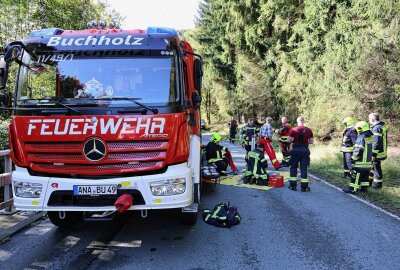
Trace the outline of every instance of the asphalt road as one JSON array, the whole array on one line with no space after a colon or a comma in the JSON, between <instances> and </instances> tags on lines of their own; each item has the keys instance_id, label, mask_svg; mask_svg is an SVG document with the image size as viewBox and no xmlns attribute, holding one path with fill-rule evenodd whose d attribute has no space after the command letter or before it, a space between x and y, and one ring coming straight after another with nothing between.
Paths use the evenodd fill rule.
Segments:
<instances>
[{"instance_id":1,"label":"asphalt road","mask_svg":"<svg viewBox=\"0 0 400 270\"><path fill-rule=\"evenodd\" d=\"M203 194L201 208L212 208L216 203L229 201L237 206L242 218L241 224L229 229L219 228L208 225L199 218L196 226L185 226L178 223L175 211L164 211L150 212L148 219L142 219L138 214L130 213L117 220L110 222L99 222L81 223L71 231L64 231L55 227L46 219L12 237L7 243L0 245L0 269L182 269L400 269L400 222L318 181L314 181L311 192L305 193L289 191L286 187L272 189L267 191L220 185L213 192L209 190ZM242 168L244 164L242 148L225 143L231 149L238 165Z\"/></svg>"}]
</instances>

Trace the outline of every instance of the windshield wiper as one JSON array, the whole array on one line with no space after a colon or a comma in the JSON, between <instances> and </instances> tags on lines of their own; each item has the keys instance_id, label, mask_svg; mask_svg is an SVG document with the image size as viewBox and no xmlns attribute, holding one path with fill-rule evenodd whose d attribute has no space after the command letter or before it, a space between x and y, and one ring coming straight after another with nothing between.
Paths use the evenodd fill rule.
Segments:
<instances>
[{"instance_id":1,"label":"windshield wiper","mask_svg":"<svg viewBox=\"0 0 400 270\"><path fill-rule=\"evenodd\" d=\"M78 110L66 105L61 102L64 98L60 98L56 99L53 97L48 97L50 98L32 99L26 99L21 101L20 105L22 105L29 102L30 101L38 101L38 103L42 102L43 101L53 102L69 110L70 111L77 113L77 114L82 115L82 112ZM53 109L51 108L46 108L49 109Z\"/></svg>"},{"instance_id":2,"label":"windshield wiper","mask_svg":"<svg viewBox=\"0 0 400 270\"><path fill-rule=\"evenodd\" d=\"M65 99L64 98L60 98L57 100L51 100L50 98L50 100L55 102L57 104L68 109L69 110L74 112L78 114L78 115L82 115L82 112L78 110L66 105L61 102L61 100Z\"/></svg>"},{"instance_id":3,"label":"windshield wiper","mask_svg":"<svg viewBox=\"0 0 400 270\"><path fill-rule=\"evenodd\" d=\"M112 101L125 100L129 101L139 106L148 110L149 110L155 114L158 114L158 109L150 107L142 103L137 101L138 100L141 98L137 98L119 97L111 97L109 98L103 98L93 99L96 100L108 100Z\"/></svg>"}]
</instances>

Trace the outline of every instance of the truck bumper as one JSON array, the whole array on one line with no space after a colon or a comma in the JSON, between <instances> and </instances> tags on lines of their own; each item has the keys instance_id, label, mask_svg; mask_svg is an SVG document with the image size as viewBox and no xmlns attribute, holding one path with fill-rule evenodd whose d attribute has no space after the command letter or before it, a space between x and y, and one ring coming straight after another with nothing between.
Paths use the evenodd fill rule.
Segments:
<instances>
[{"instance_id":1,"label":"truck bumper","mask_svg":"<svg viewBox=\"0 0 400 270\"><path fill-rule=\"evenodd\" d=\"M66 202L49 203L51 197L61 193L73 195L73 185L118 185L118 194L129 193L133 191L137 194L141 194L142 199L139 205L134 203L128 210L158 209L182 208L193 204L193 186L192 173L186 162L181 164L169 166L166 173L142 176L101 179L82 179L49 177L31 176L26 169L17 167L12 176L13 182L14 205L17 210L50 211L110 211L115 210L112 200L107 203L101 202L102 196L95 197L91 198L90 206L84 204L84 206L74 203L75 196L71 197L70 202ZM165 180L176 179L178 178L185 178L186 182L186 188L184 193L178 195L162 196L153 196L150 187L150 182ZM16 196L14 185L15 182L25 182L41 184L43 188L39 198L24 198Z\"/></svg>"}]
</instances>

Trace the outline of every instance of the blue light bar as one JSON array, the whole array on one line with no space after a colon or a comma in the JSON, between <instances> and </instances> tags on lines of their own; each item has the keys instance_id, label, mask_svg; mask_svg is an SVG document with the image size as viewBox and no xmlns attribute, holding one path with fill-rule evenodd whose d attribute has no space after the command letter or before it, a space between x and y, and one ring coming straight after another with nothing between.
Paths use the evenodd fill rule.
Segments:
<instances>
[{"instance_id":1,"label":"blue light bar","mask_svg":"<svg viewBox=\"0 0 400 270\"><path fill-rule=\"evenodd\" d=\"M32 37L48 36L53 35L57 35L61 34L64 30L63 29L55 28L47 28L49 29L44 29L36 30L32 32L31 32L29 36Z\"/></svg>"},{"instance_id":2,"label":"blue light bar","mask_svg":"<svg viewBox=\"0 0 400 270\"><path fill-rule=\"evenodd\" d=\"M163 34L178 35L178 34L177 30L173 29L174 28L160 27L148 27L146 31L147 34Z\"/></svg>"}]
</instances>

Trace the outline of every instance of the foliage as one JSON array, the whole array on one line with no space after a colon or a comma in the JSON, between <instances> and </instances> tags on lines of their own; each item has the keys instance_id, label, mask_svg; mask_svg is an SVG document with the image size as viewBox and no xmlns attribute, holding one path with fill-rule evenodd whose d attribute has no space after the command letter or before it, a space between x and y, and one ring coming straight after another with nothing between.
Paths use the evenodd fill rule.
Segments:
<instances>
[{"instance_id":1,"label":"foliage","mask_svg":"<svg viewBox=\"0 0 400 270\"><path fill-rule=\"evenodd\" d=\"M385 119L395 123L400 115L400 91L399 54L400 25L398 19L400 15L400 0L389 1L385 0L244 0L238 1L204 0L200 6L197 28L191 33L199 45L195 48L205 57L205 78L203 95L206 101L209 92L213 98L210 103L206 102L206 110L216 117L226 120L229 115L240 116L271 116L275 118L285 114L292 121L299 115L304 115L309 125L314 128L316 134L319 138L330 139L332 132L341 129L340 120L349 115L359 119L365 119L370 111L380 112Z\"/></svg>"},{"instance_id":2,"label":"foliage","mask_svg":"<svg viewBox=\"0 0 400 270\"><path fill-rule=\"evenodd\" d=\"M8 141L8 132L7 128L3 127L0 130L0 150L8 149L9 142Z\"/></svg>"}]
</instances>

